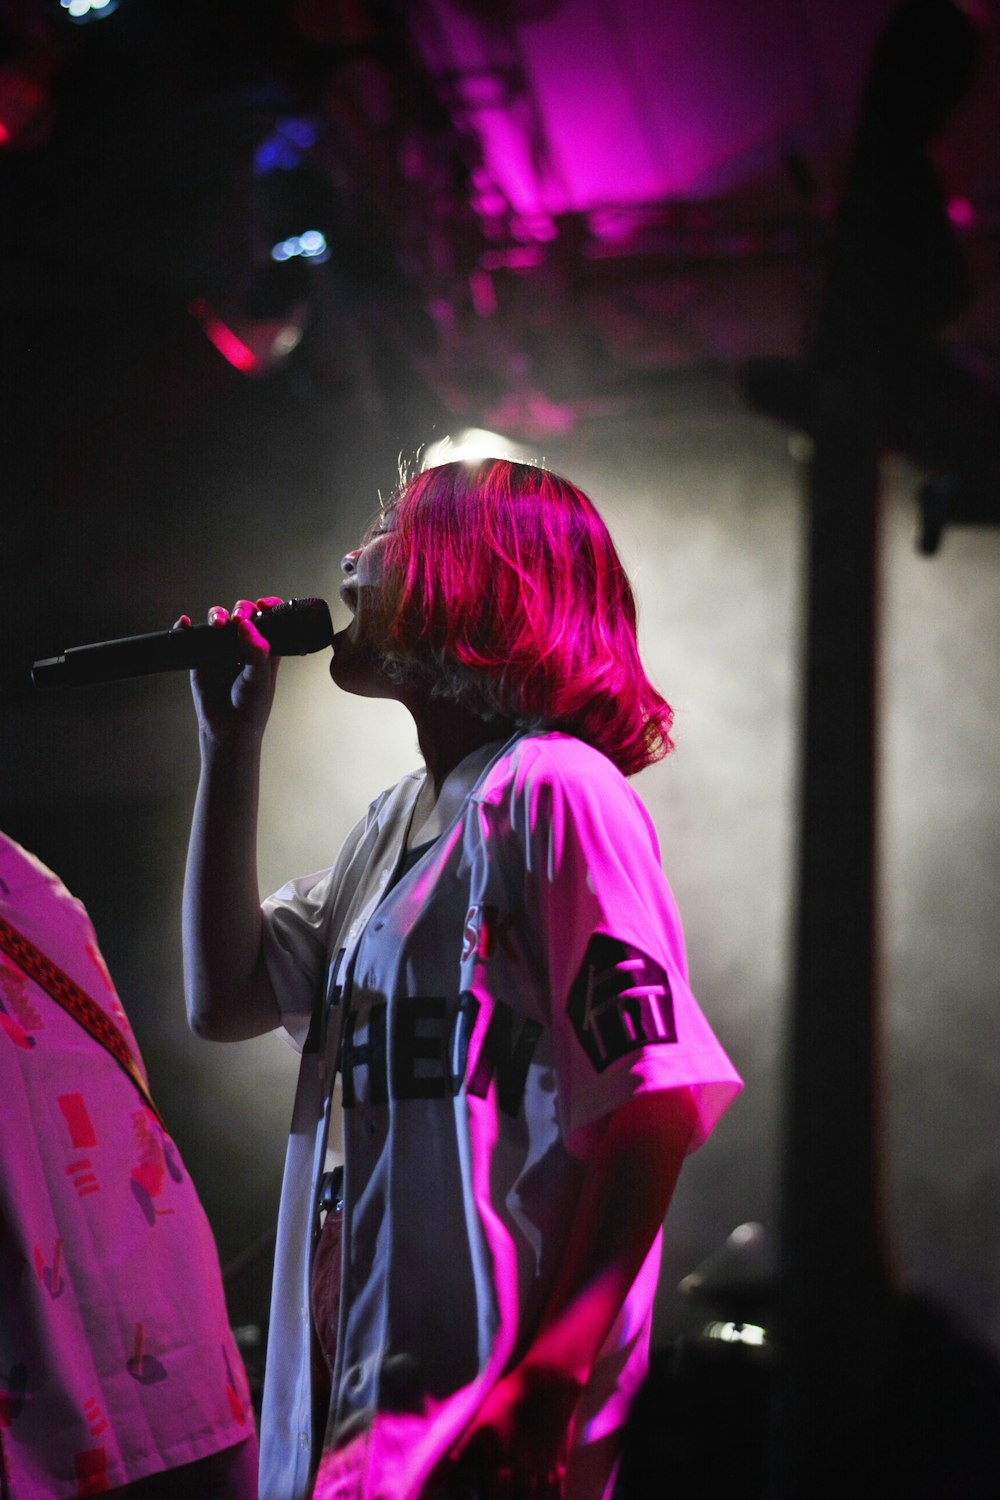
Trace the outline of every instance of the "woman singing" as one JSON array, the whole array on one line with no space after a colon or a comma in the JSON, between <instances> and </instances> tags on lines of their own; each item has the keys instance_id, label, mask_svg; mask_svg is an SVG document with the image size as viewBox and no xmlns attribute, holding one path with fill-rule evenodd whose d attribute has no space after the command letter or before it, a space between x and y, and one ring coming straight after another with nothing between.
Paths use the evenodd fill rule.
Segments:
<instances>
[{"instance_id":1,"label":"woman singing","mask_svg":"<svg viewBox=\"0 0 1000 1500\"><path fill-rule=\"evenodd\" d=\"M185 891L185 954L190 1023L200 1036L233 1041L283 1027L302 1055L282 1196L262 1426L261 1500L376 1500L600 1500L610 1494L625 1416L645 1370L663 1222L684 1155L702 1143L740 1084L689 990L681 928L648 814L626 779L669 751L670 708L649 682L638 659L634 597L606 528L590 501L568 481L529 465L494 459L435 467L405 482L360 546L344 558L342 595L353 619L335 638L331 677L347 693L396 699L413 715L424 765L375 799L329 870L290 883L261 905L256 888L255 830L259 752L278 667L248 616L276 600L240 601L234 609L247 666L238 674L194 673L203 761ZM330 1140L343 1141L343 1185L326 1170Z\"/></svg>"}]
</instances>

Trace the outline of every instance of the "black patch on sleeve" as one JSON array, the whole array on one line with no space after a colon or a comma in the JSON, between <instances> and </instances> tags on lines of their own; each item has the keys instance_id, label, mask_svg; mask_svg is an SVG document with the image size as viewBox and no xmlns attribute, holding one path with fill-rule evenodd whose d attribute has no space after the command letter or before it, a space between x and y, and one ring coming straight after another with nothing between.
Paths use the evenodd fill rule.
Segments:
<instances>
[{"instance_id":1,"label":"black patch on sleeve","mask_svg":"<svg viewBox=\"0 0 1000 1500\"><path fill-rule=\"evenodd\" d=\"M580 1042L598 1073L623 1057L648 1045L676 1043L677 1036L669 978L663 968L642 952L608 935L598 934L592 938L579 973L568 996L568 1013Z\"/></svg>"}]
</instances>

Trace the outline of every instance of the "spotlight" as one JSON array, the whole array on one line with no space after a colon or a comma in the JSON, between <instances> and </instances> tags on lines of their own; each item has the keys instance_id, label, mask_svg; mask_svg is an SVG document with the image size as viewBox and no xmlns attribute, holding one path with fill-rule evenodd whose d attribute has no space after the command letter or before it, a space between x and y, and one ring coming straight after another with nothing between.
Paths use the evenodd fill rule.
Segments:
<instances>
[{"instance_id":1,"label":"spotlight","mask_svg":"<svg viewBox=\"0 0 1000 1500\"><path fill-rule=\"evenodd\" d=\"M307 117L289 116L278 120L271 131L259 145L255 154L254 163L257 174L263 176L276 171L291 171L301 165L303 158L316 143L319 135L318 127L315 121Z\"/></svg>"},{"instance_id":2,"label":"spotlight","mask_svg":"<svg viewBox=\"0 0 1000 1500\"><path fill-rule=\"evenodd\" d=\"M757 1347L763 1347L767 1341L765 1328L754 1324L730 1321L724 1322L714 1321L705 1326L704 1337L720 1340L725 1343L740 1343Z\"/></svg>"},{"instance_id":3,"label":"spotlight","mask_svg":"<svg viewBox=\"0 0 1000 1500\"><path fill-rule=\"evenodd\" d=\"M69 19L76 24L83 24L107 18L118 8L119 0L60 0L60 7L66 11Z\"/></svg>"},{"instance_id":4,"label":"spotlight","mask_svg":"<svg viewBox=\"0 0 1000 1500\"><path fill-rule=\"evenodd\" d=\"M28 148L40 145L49 138L54 116L46 78L36 76L23 65L0 65L0 147Z\"/></svg>"},{"instance_id":5,"label":"spotlight","mask_svg":"<svg viewBox=\"0 0 1000 1500\"><path fill-rule=\"evenodd\" d=\"M289 237L275 244L270 254L274 261L283 262L297 256L323 263L329 260L330 256L329 246L324 235L319 230L308 230L299 235Z\"/></svg>"},{"instance_id":6,"label":"spotlight","mask_svg":"<svg viewBox=\"0 0 1000 1500\"><path fill-rule=\"evenodd\" d=\"M428 446L422 462L422 469L426 470L449 462L466 461L474 462L485 458L496 457L527 461L532 457L526 449L496 433L483 429L474 428L462 431L454 439L448 436Z\"/></svg>"},{"instance_id":7,"label":"spotlight","mask_svg":"<svg viewBox=\"0 0 1000 1500\"><path fill-rule=\"evenodd\" d=\"M963 196L954 196L949 199L947 206L947 214L952 225L959 231L976 229L979 217L975 203Z\"/></svg>"},{"instance_id":8,"label":"spotlight","mask_svg":"<svg viewBox=\"0 0 1000 1500\"><path fill-rule=\"evenodd\" d=\"M298 304L282 310L259 310L249 307L219 309L202 296L189 303L189 310L213 345L233 367L250 377L263 374L288 356L302 340L309 317L308 304Z\"/></svg>"}]
</instances>

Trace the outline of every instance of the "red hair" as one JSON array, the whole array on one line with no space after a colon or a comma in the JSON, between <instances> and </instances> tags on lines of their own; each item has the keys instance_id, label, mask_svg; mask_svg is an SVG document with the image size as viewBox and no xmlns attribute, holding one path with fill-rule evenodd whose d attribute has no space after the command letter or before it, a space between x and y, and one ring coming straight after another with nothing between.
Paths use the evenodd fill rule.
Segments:
<instances>
[{"instance_id":1,"label":"red hair","mask_svg":"<svg viewBox=\"0 0 1000 1500\"><path fill-rule=\"evenodd\" d=\"M482 715L563 730L595 746L629 776L662 758L670 749L671 708L647 679L637 651L635 602L628 578L604 523L589 499L567 480L534 465L493 458L477 462L451 462L406 480L386 511L385 571L390 584L387 655L404 670L412 663L439 694L454 697Z\"/></svg>"}]
</instances>

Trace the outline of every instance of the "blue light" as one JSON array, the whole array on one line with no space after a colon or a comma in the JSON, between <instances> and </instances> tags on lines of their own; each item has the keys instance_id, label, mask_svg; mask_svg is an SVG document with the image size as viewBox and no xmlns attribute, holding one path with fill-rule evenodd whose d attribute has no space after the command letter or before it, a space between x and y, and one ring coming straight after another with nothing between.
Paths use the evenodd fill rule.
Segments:
<instances>
[{"instance_id":1,"label":"blue light","mask_svg":"<svg viewBox=\"0 0 1000 1500\"><path fill-rule=\"evenodd\" d=\"M310 118L291 116L278 120L268 136L260 143L255 154L255 166L262 176L276 170L289 171L300 165L304 154L316 143L319 133L317 123Z\"/></svg>"},{"instance_id":2,"label":"blue light","mask_svg":"<svg viewBox=\"0 0 1000 1500\"><path fill-rule=\"evenodd\" d=\"M119 0L60 0L60 5L67 13L69 19L76 24L81 24L104 19L114 13L118 6Z\"/></svg>"},{"instance_id":3,"label":"blue light","mask_svg":"<svg viewBox=\"0 0 1000 1500\"><path fill-rule=\"evenodd\" d=\"M290 237L274 245L271 252L272 259L278 262L283 262L297 256L323 263L329 259L329 247L324 235L319 230L306 230L301 235Z\"/></svg>"},{"instance_id":4,"label":"blue light","mask_svg":"<svg viewBox=\"0 0 1000 1500\"><path fill-rule=\"evenodd\" d=\"M318 127L314 120L301 117L287 117L280 122L277 128L292 142L302 150L306 150L315 145L318 138Z\"/></svg>"},{"instance_id":5,"label":"blue light","mask_svg":"<svg viewBox=\"0 0 1000 1500\"><path fill-rule=\"evenodd\" d=\"M258 172L265 175L274 170L292 170L300 163L300 153L285 140L271 135L262 143L255 154L255 162Z\"/></svg>"}]
</instances>

